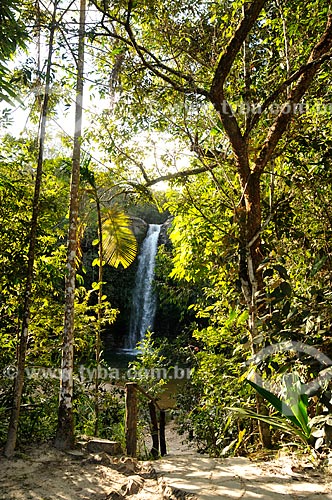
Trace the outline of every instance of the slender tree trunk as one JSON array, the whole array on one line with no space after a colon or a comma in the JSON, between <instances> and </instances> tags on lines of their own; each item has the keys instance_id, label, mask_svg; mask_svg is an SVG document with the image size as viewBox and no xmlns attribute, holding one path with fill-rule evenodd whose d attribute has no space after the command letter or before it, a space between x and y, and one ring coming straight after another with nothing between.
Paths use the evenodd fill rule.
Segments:
<instances>
[{"instance_id":1,"label":"slender tree trunk","mask_svg":"<svg viewBox=\"0 0 332 500\"><path fill-rule=\"evenodd\" d=\"M151 422L150 428L151 428L152 445L151 454L154 459L158 458L159 452L159 432L157 416L155 403L153 401L149 401L148 405L149 409L150 416Z\"/></svg>"},{"instance_id":2,"label":"slender tree trunk","mask_svg":"<svg viewBox=\"0 0 332 500\"><path fill-rule=\"evenodd\" d=\"M55 442L56 447L63 450L71 448L74 443L73 394L74 339L74 310L75 288L76 268L77 246L77 230L78 220L79 198L80 163L82 130L84 71L84 40L86 0L80 0L80 14L79 37L77 65L76 104L75 117L75 130L72 163L68 238L67 259L67 273L65 287L64 340L63 342L59 405L58 414L58 421Z\"/></svg>"},{"instance_id":3,"label":"slender tree trunk","mask_svg":"<svg viewBox=\"0 0 332 500\"><path fill-rule=\"evenodd\" d=\"M99 432L99 372L101 349L101 331L102 309L102 293L103 289L102 285L103 275L103 252L102 229L101 209L97 189L95 194L97 211L98 222L99 254L99 267L98 280L99 284L98 295L98 307L97 320L96 343L95 353L96 357L95 389L95 435L98 436Z\"/></svg>"},{"instance_id":4,"label":"slender tree trunk","mask_svg":"<svg viewBox=\"0 0 332 500\"><path fill-rule=\"evenodd\" d=\"M25 288L21 330L19 338L19 344L17 356L17 373L14 381L12 407L6 445L4 452L5 456L9 458L13 456L16 444L21 401L24 383L25 362L28 343L28 330L30 317L31 299L34 272L35 252L37 235L39 211L39 203L42 180L45 135L49 100L49 88L51 76L51 72L56 15L57 7L57 3L55 1L50 28L50 34L45 82L45 92L41 109L38 137L38 155L35 184L32 213L31 217L29 243L27 275Z\"/></svg>"}]
</instances>

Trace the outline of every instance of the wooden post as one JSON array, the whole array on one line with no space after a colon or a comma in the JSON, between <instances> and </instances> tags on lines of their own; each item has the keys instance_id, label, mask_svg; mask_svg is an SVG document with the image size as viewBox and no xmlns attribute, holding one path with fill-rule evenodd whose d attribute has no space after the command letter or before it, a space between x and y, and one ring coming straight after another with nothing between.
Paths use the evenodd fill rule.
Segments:
<instances>
[{"instance_id":1,"label":"wooden post","mask_svg":"<svg viewBox=\"0 0 332 500\"><path fill-rule=\"evenodd\" d=\"M127 455L132 457L136 457L137 453L137 419L138 415L137 394L137 384L134 382L128 382L126 385L126 396L125 400L126 406L126 419L125 423L126 445L126 449Z\"/></svg>"},{"instance_id":2,"label":"wooden post","mask_svg":"<svg viewBox=\"0 0 332 500\"><path fill-rule=\"evenodd\" d=\"M159 428L160 436L160 448L161 456L165 456L167 452L165 435L166 417L166 412L163 408L160 411L160 424Z\"/></svg>"},{"instance_id":3,"label":"wooden post","mask_svg":"<svg viewBox=\"0 0 332 500\"><path fill-rule=\"evenodd\" d=\"M159 443L158 428L158 424L155 405L153 401L151 401L148 403L151 420L151 429L152 443L153 441L151 452L153 458L157 458L159 454Z\"/></svg>"}]
</instances>

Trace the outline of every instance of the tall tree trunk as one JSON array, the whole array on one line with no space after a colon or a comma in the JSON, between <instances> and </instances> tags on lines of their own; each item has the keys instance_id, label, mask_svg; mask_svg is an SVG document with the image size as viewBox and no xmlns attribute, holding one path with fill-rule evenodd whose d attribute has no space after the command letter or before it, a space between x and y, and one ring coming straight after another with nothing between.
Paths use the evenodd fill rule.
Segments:
<instances>
[{"instance_id":1,"label":"tall tree trunk","mask_svg":"<svg viewBox=\"0 0 332 500\"><path fill-rule=\"evenodd\" d=\"M264 305L264 284L260 267L263 258L260 235L262 220L261 221L260 178L260 174L256 173L251 173L247 179L242 179L243 199L242 205L240 211L239 223L242 246L240 254L240 276L243 294L245 299L249 314L249 320L248 322L252 355L255 354L262 346L257 325L258 315L263 313L261 309ZM264 447L271 448L271 434L269 425L262 421L258 421L258 426L261 442ZM267 416L268 412L265 403L260 395L256 393L256 405L257 413Z\"/></svg>"},{"instance_id":2,"label":"tall tree trunk","mask_svg":"<svg viewBox=\"0 0 332 500\"><path fill-rule=\"evenodd\" d=\"M326 29L312 50L306 64L283 82L266 100L261 107L266 110L270 104L282 97L285 90L289 90L282 108L267 133L264 141L260 146L258 155L251 158L251 165L249 164L248 145L251 133L257 126L261 117L261 112L253 116L247 115L245 131L241 131L240 125L226 98L225 85L229 85L228 77L242 47L244 47L245 79L245 88L246 98L249 97L250 85L248 51L250 44L247 39L268 0L253 0L244 4L242 19L228 43L222 50L215 69L209 92L202 88L191 71L187 73L174 72L174 67L168 67L155 58L152 64L146 56L146 52L140 45L131 27L130 16L135 5L130 1L130 8L124 25L128 34L128 43L136 52L145 67L172 86L178 93L189 94L193 92L209 99L219 116L233 151L241 181L243 194L240 206L235 215L239 224L241 245L240 252L240 275L244 297L250 314L249 326L253 350L257 348L257 298L259 294L263 295L264 287L259 265L262 261L260 236L261 226L260 184L260 176L272 158L274 151L293 117L296 104L300 102L303 96L312 83L316 74L324 62L330 59L329 51L332 47L332 14L328 15ZM105 7L92 0L95 6L101 10L106 18L113 20ZM152 185L155 181L148 178L143 171L146 185ZM288 52L287 34L284 28L285 46L285 53ZM181 176L191 175L193 171L181 172ZM157 181L170 179L160 177ZM107 29L107 36L111 35L111 31ZM266 436L265 443L269 442Z\"/></svg>"},{"instance_id":3,"label":"tall tree trunk","mask_svg":"<svg viewBox=\"0 0 332 500\"><path fill-rule=\"evenodd\" d=\"M77 66L76 102L75 119L75 129L72 162L72 169L70 195L69 226L68 233L67 262L67 273L65 287L65 302L64 333L60 387L60 393L58 415L58 421L55 442L56 447L63 450L71 448L74 443L73 394L74 343L74 308L76 269L77 246L77 235L79 200L80 163L82 130L84 71L84 40L86 5L86 0L80 0L80 7L79 36Z\"/></svg>"},{"instance_id":4,"label":"tall tree trunk","mask_svg":"<svg viewBox=\"0 0 332 500\"><path fill-rule=\"evenodd\" d=\"M14 381L13 392L12 407L8 432L4 453L6 457L10 458L13 456L17 439L17 433L24 382L25 363L28 343L28 330L30 317L31 299L34 272L35 252L37 235L39 211L39 203L42 180L45 135L49 100L49 88L50 84L54 38L56 24L57 0L54 5L50 28L50 36L48 48L48 54L45 81L45 92L41 108L38 135L38 155L32 212L30 226L27 275L26 279L21 329L19 339L19 344L17 356L17 373Z\"/></svg>"},{"instance_id":5,"label":"tall tree trunk","mask_svg":"<svg viewBox=\"0 0 332 500\"><path fill-rule=\"evenodd\" d=\"M95 387L95 435L98 436L99 430L99 372L101 349L101 331L102 309L102 301L103 289L102 285L103 275L103 252L102 229L101 209L99 196L98 195L97 188L95 188L95 195L97 211L98 222L99 254L99 273L98 280L99 284L98 295L98 307L97 320L96 343L95 353L96 359Z\"/></svg>"}]
</instances>

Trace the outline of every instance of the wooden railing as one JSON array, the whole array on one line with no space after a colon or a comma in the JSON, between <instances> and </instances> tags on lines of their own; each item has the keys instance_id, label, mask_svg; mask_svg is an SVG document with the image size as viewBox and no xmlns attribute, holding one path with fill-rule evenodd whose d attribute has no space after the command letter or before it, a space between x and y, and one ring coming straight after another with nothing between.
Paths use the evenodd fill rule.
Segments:
<instances>
[{"instance_id":1,"label":"wooden railing","mask_svg":"<svg viewBox=\"0 0 332 500\"><path fill-rule=\"evenodd\" d=\"M126 391L126 419L125 423L126 443L126 452L128 456L135 457L137 456L137 433L138 411L138 392L141 392L149 401L148 405L151 422L151 428L152 444L151 455L156 459L159 455L163 456L167 453L165 436L166 414L165 410L161 409L156 400L145 391L136 382L128 382L125 389ZM159 421L158 423L157 410L159 411Z\"/></svg>"}]
</instances>

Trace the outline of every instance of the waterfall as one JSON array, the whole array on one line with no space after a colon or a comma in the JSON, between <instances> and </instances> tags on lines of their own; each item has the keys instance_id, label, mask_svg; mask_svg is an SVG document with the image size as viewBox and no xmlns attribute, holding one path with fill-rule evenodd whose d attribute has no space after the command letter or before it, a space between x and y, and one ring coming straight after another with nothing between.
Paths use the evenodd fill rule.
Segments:
<instances>
[{"instance_id":1,"label":"waterfall","mask_svg":"<svg viewBox=\"0 0 332 500\"><path fill-rule=\"evenodd\" d=\"M161 225L150 224L145 238L142 245L138 260L138 266L135 279L135 284L133 292L129 331L128 336L125 341L125 349L135 349L137 342L143 339L148 329L152 329L156 310L156 296L153 287L153 283L155 264L155 259L158 247L158 241Z\"/></svg>"}]
</instances>

